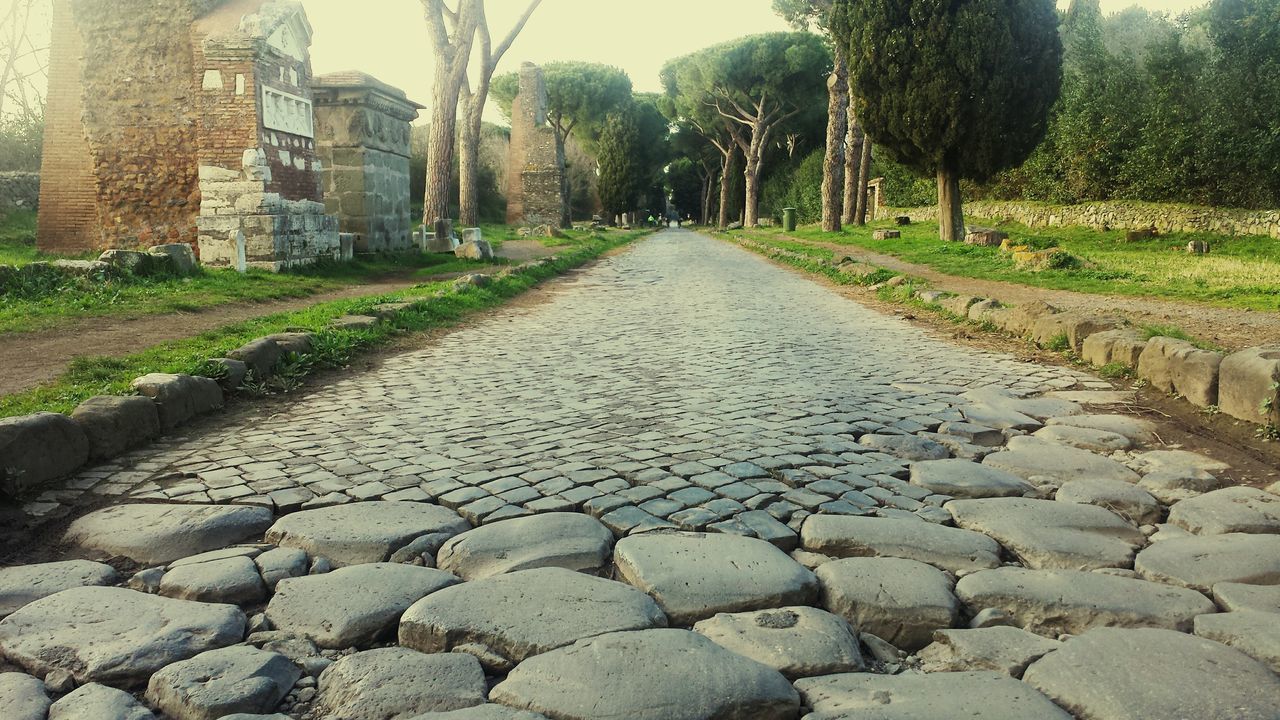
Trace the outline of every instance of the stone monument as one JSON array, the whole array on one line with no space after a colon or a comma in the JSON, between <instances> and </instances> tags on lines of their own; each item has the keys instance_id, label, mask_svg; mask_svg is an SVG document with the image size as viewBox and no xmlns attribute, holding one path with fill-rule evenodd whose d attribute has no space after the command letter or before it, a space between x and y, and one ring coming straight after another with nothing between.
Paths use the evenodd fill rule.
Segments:
<instances>
[{"instance_id":1,"label":"stone monument","mask_svg":"<svg viewBox=\"0 0 1280 720\"><path fill-rule=\"evenodd\" d=\"M508 201L507 224L530 226L548 225L559 228L564 216L563 186L565 177L565 159L556 137L556 132L547 121L547 93L541 68L531 63L523 63L519 73L519 92L513 103L511 139L509 153Z\"/></svg>"}]
</instances>

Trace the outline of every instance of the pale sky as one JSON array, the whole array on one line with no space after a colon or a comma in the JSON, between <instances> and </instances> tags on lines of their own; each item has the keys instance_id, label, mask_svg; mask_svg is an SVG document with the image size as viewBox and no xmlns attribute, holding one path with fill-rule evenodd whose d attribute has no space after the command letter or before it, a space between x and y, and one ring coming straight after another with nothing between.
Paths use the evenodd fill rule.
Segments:
<instances>
[{"instance_id":1,"label":"pale sky","mask_svg":"<svg viewBox=\"0 0 1280 720\"><path fill-rule=\"evenodd\" d=\"M749 34L787 29L785 23L771 11L771 0L545 0L499 66L499 72L515 70L524 61L580 60L615 65L627 71L638 91L659 91L658 71L667 60L713 44ZM302 0L314 29L312 63L316 73L358 69L405 90L412 98L426 105L430 99L433 64L420 0ZM487 12L496 45L527 5L527 0L487 0ZM1206 0L1101 0L1104 12L1114 12L1133 5L1174 13L1205 4ZM490 118L500 122L500 115L490 108Z\"/></svg>"}]
</instances>

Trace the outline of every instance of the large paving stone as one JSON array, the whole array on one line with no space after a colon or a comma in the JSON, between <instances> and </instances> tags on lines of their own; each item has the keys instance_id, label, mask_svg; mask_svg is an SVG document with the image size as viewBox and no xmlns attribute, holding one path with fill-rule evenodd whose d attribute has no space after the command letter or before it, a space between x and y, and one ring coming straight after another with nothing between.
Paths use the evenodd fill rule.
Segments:
<instances>
[{"instance_id":1,"label":"large paving stone","mask_svg":"<svg viewBox=\"0 0 1280 720\"><path fill-rule=\"evenodd\" d=\"M79 404L70 416L83 430L89 443L89 459L101 460L115 457L132 448L144 444L160 434L160 426L158 412L155 404L151 399L137 396L94 396Z\"/></svg>"},{"instance_id":2,"label":"large paving stone","mask_svg":"<svg viewBox=\"0 0 1280 720\"><path fill-rule=\"evenodd\" d=\"M67 416L56 413L38 413L27 416L0 418L0 496L14 497L24 492L41 487L51 481L70 474L86 462L89 454L89 443L82 429Z\"/></svg>"},{"instance_id":3,"label":"large paving stone","mask_svg":"<svg viewBox=\"0 0 1280 720\"><path fill-rule=\"evenodd\" d=\"M0 674L0 709L3 709L6 720L44 720L51 704L42 681L32 676L21 673L8 672Z\"/></svg>"},{"instance_id":4,"label":"large paving stone","mask_svg":"<svg viewBox=\"0 0 1280 720\"><path fill-rule=\"evenodd\" d=\"M939 460L949 457L950 453L946 447L936 442L915 436L870 434L860 437L859 443L874 450L886 453L908 460L916 461Z\"/></svg>"},{"instance_id":5,"label":"large paving stone","mask_svg":"<svg viewBox=\"0 0 1280 720\"><path fill-rule=\"evenodd\" d=\"M1198 720L1275 720L1280 703L1280 678L1258 662L1225 645L1170 630L1098 628L1068 641L1063 648L1032 664L1023 678L1074 715L1092 720L1150 720L1156 718L1194 718Z\"/></svg>"},{"instance_id":6,"label":"large paving stone","mask_svg":"<svg viewBox=\"0 0 1280 720\"><path fill-rule=\"evenodd\" d=\"M615 562L620 578L653 596L673 624L686 625L722 612L733 612L810 603L817 595L818 583L813 574L770 543L757 539L725 534L683 533L647 533L624 538L615 546Z\"/></svg>"},{"instance_id":7,"label":"large paving stone","mask_svg":"<svg viewBox=\"0 0 1280 720\"><path fill-rule=\"evenodd\" d=\"M1234 533L1280 533L1280 496L1256 488L1237 486L1218 490L1178 502L1170 508L1169 522L1198 535L1210 535Z\"/></svg>"},{"instance_id":8,"label":"large paving stone","mask_svg":"<svg viewBox=\"0 0 1280 720\"><path fill-rule=\"evenodd\" d=\"M73 522L66 532L64 540L105 556L123 556L140 563L151 565L166 564L178 559L221 548L260 535L271 525L272 511L259 507L237 506L226 507L168 504L125 504L97 510Z\"/></svg>"},{"instance_id":9,"label":"large paving stone","mask_svg":"<svg viewBox=\"0 0 1280 720\"><path fill-rule=\"evenodd\" d=\"M486 666L502 671L531 657L586 638L617 631L664 627L667 620L652 598L628 585L559 568L543 568L499 575L441 590L419 601L406 611L399 625L399 644L425 652L470 652L479 656Z\"/></svg>"},{"instance_id":10,"label":"large paving stone","mask_svg":"<svg viewBox=\"0 0 1280 720\"><path fill-rule=\"evenodd\" d=\"M442 713L431 713L417 716L411 720L547 720L546 716L526 711L518 710L491 703Z\"/></svg>"},{"instance_id":11,"label":"large paving stone","mask_svg":"<svg viewBox=\"0 0 1280 720\"><path fill-rule=\"evenodd\" d=\"M0 568L0 620L29 603L65 590L76 587L106 585L115 583L118 579L116 571L109 565L83 560L71 560L5 568Z\"/></svg>"},{"instance_id":12,"label":"large paving stone","mask_svg":"<svg viewBox=\"0 0 1280 720\"><path fill-rule=\"evenodd\" d=\"M1128 438L1139 445L1155 440L1155 424L1148 420L1131 416L1100 414L1089 414L1049 418L1046 422L1046 426L1066 426L1093 429L1116 433Z\"/></svg>"},{"instance_id":13,"label":"large paving stone","mask_svg":"<svg viewBox=\"0 0 1280 720\"><path fill-rule=\"evenodd\" d=\"M484 704L487 695L484 673L478 661L470 655L454 653L428 655L404 648L390 647L357 653L338 660L320 675L315 709L320 717L347 720L402 720L426 713L447 712Z\"/></svg>"},{"instance_id":14,"label":"large paving stone","mask_svg":"<svg viewBox=\"0 0 1280 720\"><path fill-rule=\"evenodd\" d=\"M1018 626L1030 631L1051 637L1063 634L1079 634L1098 626L1125 627L1153 627L1190 632L1195 616L1216 611L1213 603L1201 593L1163 584L1093 572L1066 570L1031 570L1010 567L976 573L961 579L956 586L956 594L972 613L992 607L1007 612Z\"/></svg>"},{"instance_id":15,"label":"large paving stone","mask_svg":"<svg viewBox=\"0 0 1280 720\"><path fill-rule=\"evenodd\" d=\"M1229 582L1255 584L1280 584L1280 535L1225 534L1212 536L1175 539L1155 543L1140 552L1135 561L1134 568L1143 578L1191 588L1208 594L1217 583Z\"/></svg>"},{"instance_id":16,"label":"large paving stone","mask_svg":"<svg viewBox=\"0 0 1280 720\"><path fill-rule=\"evenodd\" d=\"M155 720L154 714L127 692L96 683L91 683L76 689L53 704L49 713L49 720Z\"/></svg>"},{"instance_id":17,"label":"large paving stone","mask_svg":"<svg viewBox=\"0 0 1280 720\"><path fill-rule=\"evenodd\" d=\"M1000 567L1000 547L996 541L980 533L915 520L853 516L813 515L806 519L801 530L802 545L805 550L833 557L899 557L924 562L952 572L977 570Z\"/></svg>"},{"instance_id":18,"label":"large paving stone","mask_svg":"<svg viewBox=\"0 0 1280 720\"><path fill-rule=\"evenodd\" d=\"M1144 475L1139 485L1159 501L1168 505L1172 505L1181 501L1223 488L1228 483L1206 471L1194 468L1170 468L1155 470Z\"/></svg>"},{"instance_id":19,"label":"large paving stone","mask_svg":"<svg viewBox=\"0 0 1280 720\"><path fill-rule=\"evenodd\" d=\"M1133 441L1123 435L1109 431L1063 425L1049 425L1035 432L1033 438L1069 446L1093 452L1111 452L1127 450L1133 446Z\"/></svg>"},{"instance_id":20,"label":"large paving stone","mask_svg":"<svg viewBox=\"0 0 1280 720\"><path fill-rule=\"evenodd\" d=\"M910 483L926 488L934 493L959 498L1019 497L1035 490L1034 486L1017 476L992 467L961 459L942 460L913 463L910 470Z\"/></svg>"},{"instance_id":21,"label":"large paving stone","mask_svg":"<svg viewBox=\"0 0 1280 720\"><path fill-rule=\"evenodd\" d=\"M1082 410L1078 404L1072 402L1051 397L1020 398L999 387L988 387L965 391L961 396L965 400L978 405L1021 413L1042 422L1051 417L1080 414Z\"/></svg>"},{"instance_id":22,"label":"large paving stone","mask_svg":"<svg viewBox=\"0 0 1280 720\"><path fill-rule=\"evenodd\" d=\"M950 672L929 674L908 674L892 676L861 673L808 678L796 681L796 686L805 702L815 710L804 720L956 720L960 717L977 720L1070 720L1070 716L1033 688L1004 674L993 672Z\"/></svg>"},{"instance_id":23,"label":"large paving stone","mask_svg":"<svg viewBox=\"0 0 1280 720\"><path fill-rule=\"evenodd\" d=\"M232 713L266 713L272 711L290 691L301 675L301 671L286 656L246 646L235 646L206 652L188 660L172 664L151 675L145 697L151 704L176 720L216 720Z\"/></svg>"},{"instance_id":24,"label":"large paving stone","mask_svg":"<svg viewBox=\"0 0 1280 720\"><path fill-rule=\"evenodd\" d=\"M338 566L387 561L398 550L421 538L432 536L441 543L471 528L470 524L452 510L435 505L401 502L376 501L356 503L299 512L281 518L266 533L267 541L283 546L303 549L311 555L326 557Z\"/></svg>"},{"instance_id":25,"label":"large paving stone","mask_svg":"<svg viewBox=\"0 0 1280 720\"><path fill-rule=\"evenodd\" d=\"M501 521L462 533L446 542L437 555L437 567L454 573L466 580L476 580L507 572L545 567L561 567L579 572L598 573L606 566L614 543L614 536L600 521L588 515L577 513L548 513L528 517Z\"/></svg>"},{"instance_id":26,"label":"large paving stone","mask_svg":"<svg viewBox=\"0 0 1280 720\"><path fill-rule=\"evenodd\" d=\"M1272 613L1280 613L1280 585L1254 585L1238 583L1224 582L1213 585L1212 592L1216 603L1223 611L1256 611Z\"/></svg>"},{"instance_id":27,"label":"large paving stone","mask_svg":"<svg viewBox=\"0 0 1280 720\"><path fill-rule=\"evenodd\" d=\"M959 500L948 503L946 507L960 527L990 535L1018 557L1026 566L1037 569L1088 569L1131 566L1135 549L1145 541L1138 529L1109 511L1095 506L1024 498L991 498L978 500Z\"/></svg>"},{"instance_id":28,"label":"large paving stone","mask_svg":"<svg viewBox=\"0 0 1280 720\"><path fill-rule=\"evenodd\" d=\"M1203 615L1194 619L1194 631L1196 635L1225 644L1238 650L1266 665L1274 672L1280 673L1280 617L1271 612L1242 611L1236 612Z\"/></svg>"},{"instance_id":29,"label":"large paving stone","mask_svg":"<svg viewBox=\"0 0 1280 720\"><path fill-rule=\"evenodd\" d=\"M1020 678L1030 663L1061 647L1061 643L1015 627L998 626L988 628L939 630L934 633L934 642L919 652L924 672L993 671Z\"/></svg>"},{"instance_id":30,"label":"large paving stone","mask_svg":"<svg viewBox=\"0 0 1280 720\"><path fill-rule=\"evenodd\" d=\"M53 669L70 671L78 683L101 682L116 685L130 685L144 682L155 670L212 649L241 642L246 624L245 616L235 606L206 604L158 597L126 589L110 587L75 588L32 602L0 622L0 653L32 673L42 676Z\"/></svg>"},{"instance_id":31,"label":"large paving stone","mask_svg":"<svg viewBox=\"0 0 1280 720\"><path fill-rule=\"evenodd\" d=\"M1011 439L1007 451L990 454L983 461L984 465L1008 472L1038 484L1051 483L1057 485L1076 479L1107 479L1135 483L1140 479L1138 474L1118 462L1085 450L1044 441L1033 437L1023 436Z\"/></svg>"},{"instance_id":32,"label":"large paving stone","mask_svg":"<svg viewBox=\"0 0 1280 720\"><path fill-rule=\"evenodd\" d=\"M956 619L959 605L946 575L934 567L912 560L897 558L851 558L824 563L815 571L822 586L822 605L828 610L846 619L860 632L871 633L906 651L919 650L930 643L935 630L952 627Z\"/></svg>"},{"instance_id":33,"label":"large paving stone","mask_svg":"<svg viewBox=\"0 0 1280 720\"><path fill-rule=\"evenodd\" d=\"M172 568L161 578L159 594L167 597L204 602L242 604L257 602L266 596L266 587L252 558L241 556L181 565Z\"/></svg>"},{"instance_id":34,"label":"large paving stone","mask_svg":"<svg viewBox=\"0 0 1280 720\"><path fill-rule=\"evenodd\" d=\"M725 613L696 623L693 629L719 645L777 670L789 679L837 673L862 671L865 667L856 635L846 620L836 615L810 607L797 606L786 608L731 614Z\"/></svg>"},{"instance_id":35,"label":"large paving stone","mask_svg":"<svg viewBox=\"0 0 1280 720\"><path fill-rule=\"evenodd\" d=\"M492 690L492 699L505 705L531 710L559 720L792 720L799 712L799 698L795 690L778 671L727 650L696 633L672 628L614 633L593 638L526 660Z\"/></svg>"},{"instance_id":36,"label":"large paving stone","mask_svg":"<svg viewBox=\"0 0 1280 720\"><path fill-rule=\"evenodd\" d=\"M337 569L330 573L281 580L265 611L275 629L306 635L322 648L341 649L356 646L366 646L395 632L399 618L410 606L427 596L459 582L452 574L438 570L392 563L372 563Z\"/></svg>"},{"instance_id":37,"label":"large paving stone","mask_svg":"<svg viewBox=\"0 0 1280 720\"><path fill-rule=\"evenodd\" d=\"M1137 525L1143 525L1159 522L1162 516L1162 510L1157 500L1148 492L1128 482L1100 479L1080 479L1066 482L1060 487L1055 496L1056 501L1095 505L1111 511Z\"/></svg>"}]
</instances>

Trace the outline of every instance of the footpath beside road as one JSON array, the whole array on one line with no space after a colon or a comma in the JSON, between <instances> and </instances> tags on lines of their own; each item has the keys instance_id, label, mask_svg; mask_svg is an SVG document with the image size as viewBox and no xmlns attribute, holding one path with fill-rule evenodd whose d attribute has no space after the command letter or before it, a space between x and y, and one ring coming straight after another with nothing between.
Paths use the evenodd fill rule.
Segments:
<instances>
[{"instance_id":1,"label":"footpath beside road","mask_svg":"<svg viewBox=\"0 0 1280 720\"><path fill-rule=\"evenodd\" d=\"M514 306L275 409L244 407L82 474L36 501L69 511L76 521L0 574L0 698L36 708L107 702L177 718L280 712L296 719L438 716L464 719L834 720L861 716L991 720L1194 717L1209 720L1273 720L1280 703L1280 496L1263 489L1224 486L1225 463L1192 450L1165 447L1157 424L1105 411L1122 394L1090 374L954 344L733 246L687 231L665 231L546 288L544 302Z\"/></svg>"}]
</instances>

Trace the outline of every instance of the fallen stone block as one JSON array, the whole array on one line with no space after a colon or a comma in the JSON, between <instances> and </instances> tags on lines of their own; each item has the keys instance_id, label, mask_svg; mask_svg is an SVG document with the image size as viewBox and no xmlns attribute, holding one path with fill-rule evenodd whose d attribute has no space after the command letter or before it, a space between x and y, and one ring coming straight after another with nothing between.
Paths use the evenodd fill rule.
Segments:
<instances>
[{"instance_id":1,"label":"fallen stone block","mask_svg":"<svg viewBox=\"0 0 1280 720\"><path fill-rule=\"evenodd\" d=\"M131 385L139 394L151 398L157 406L161 430L168 431L197 416L222 407L224 403L223 392L217 382L209 378L180 375L152 373L135 379Z\"/></svg>"},{"instance_id":2,"label":"fallen stone block","mask_svg":"<svg viewBox=\"0 0 1280 720\"><path fill-rule=\"evenodd\" d=\"M84 432L89 444L89 460L103 460L113 458L128 450L146 443L160 434L159 414L155 402L148 398L137 396L95 396L84 401L72 412L71 417Z\"/></svg>"},{"instance_id":3,"label":"fallen stone block","mask_svg":"<svg viewBox=\"0 0 1280 720\"><path fill-rule=\"evenodd\" d=\"M287 332L268 336L263 339L273 341L280 347L283 352L305 355L313 352L316 336L309 332Z\"/></svg>"},{"instance_id":4,"label":"fallen stone block","mask_svg":"<svg viewBox=\"0 0 1280 720\"><path fill-rule=\"evenodd\" d=\"M978 246L991 247L1000 247L1008 237L1007 233L995 229L974 227L970 229L966 235L964 240L965 244Z\"/></svg>"},{"instance_id":5,"label":"fallen stone block","mask_svg":"<svg viewBox=\"0 0 1280 720\"><path fill-rule=\"evenodd\" d=\"M90 448L89 441L80 425L67 416L55 413L38 413L31 415L0 419L0 495L14 497L24 492L41 487L51 481L72 473L88 460Z\"/></svg>"},{"instance_id":6,"label":"fallen stone block","mask_svg":"<svg viewBox=\"0 0 1280 720\"><path fill-rule=\"evenodd\" d=\"M118 249L104 251L97 260L106 264L117 270L137 275L145 275L155 270L158 264L151 254L137 251Z\"/></svg>"},{"instance_id":7,"label":"fallen stone block","mask_svg":"<svg viewBox=\"0 0 1280 720\"><path fill-rule=\"evenodd\" d=\"M1132 329L1117 329L1094 333L1087 337L1082 344L1082 359L1097 367L1113 364L1119 364L1132 368L1137 368L1139 358L1148 341L1139 331Z\"/></svg>"},{"instance_id":8,"label":"fallen stone block","mask_svg":"<svg viewBox=\"0 0 1280 720\"><path fill-rule=\"evenodd\" d=\"M184 243L174 243L149 247L147 253L154 256L167 258L173 270L179 274L187 275L194 272L197 267L197 262L191 245Z\"/></svg>"},{"instance_id":9,"label":"fallen stone block","mask_svg":"<svg viewBox=\"0 0 1280 720\"><path fill-rule=\"evenodd\" d=\"M1008 312L999 314L992 320L1003 329L1014 334L1025 335L1031 331L1037 320L1046 316L1056 314L1060 312L1057 308L1041 301L1033 301L1010 308Z\"/></svg>"},{"instance_id":10,"label":"fallen stone block","mask_svg":"<svg viewBox=\"0 0 1280 720\"><path fill-rule=\"evenodd\" d=\"M51 265L66 274L81 277L92 277L105 275L114 268L110 265L101 261L71 260L55 260Z\"/></svg>"},{"instance_id":11,"label":"fallen stone block","mask_svg":"<svg viewBox=\"0 0 1280 720\"><path fill-rule=\"evenodd\" d=\"M465 241L455 249L454 253L457 258L479 261L486 261L491 260L496 256L491 246L487 241L481 240Z\"/></svg>"},{"instance_id":12,"label":"fallen stone block","mask_svg":"<svg viewBox=\"0 0 1280 720\"><path fill-rule=\"evenodd\" d=\"M1222 412L1233 417L1255 423L1280 425L1280 345L1271 345L1242 350L1225 357L1219 368L1219 389L1218 406Z\"/></svg>"},{"instance_id":13,"label":"fallen stone block","mask_svg":"<svg viewBox=\"0 0 1280 720\"><path fill-rule=\"evenodd\" d=\"M1048 345L1059 337L1066 337L1069 348L1081 352L1085 339L1096 333L1115 329L1124 324L1121 319L1079 315L1072 313L1058 313L1043 316L1036 320L1031 329L1032 340L1042 345Z\"/></svg>"},{"instance_id":14,"label":"fallen stone block","mask_svg":"<svg viewBox=\"0 0 1280 720\"><path fill-rule=\"evenodd\" d=\"M884 240L901 238L901 231L881 229L873 231L873 240Z\"/></svg>"},{"instance_id":15,"label":"fallen stone block","mask_svg":"<svg viewBox=\"0 0 1280 720\"><path fill-rule=\"evenodd\" d=\"M991 299L986 299L972 304L968 309L967 316L971 321L978 322L994 322L991 318L993 312L1005 309L999 300Z\"/></svg>"},{"instance_id":16,"label":"fallen stone block","mask_svg":"<svg viewBox=\"0 0 1280 720\"><path fill-rule=\"evenodd\" d=\"M968 317L970 307L984 300L978 297L965 295L958 295L944 300L939 303L941 307L955 315L962 317Z\"/></svg>"}]
</instances>

